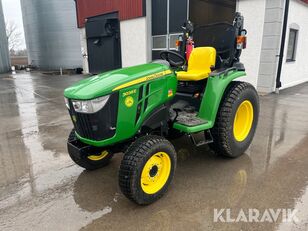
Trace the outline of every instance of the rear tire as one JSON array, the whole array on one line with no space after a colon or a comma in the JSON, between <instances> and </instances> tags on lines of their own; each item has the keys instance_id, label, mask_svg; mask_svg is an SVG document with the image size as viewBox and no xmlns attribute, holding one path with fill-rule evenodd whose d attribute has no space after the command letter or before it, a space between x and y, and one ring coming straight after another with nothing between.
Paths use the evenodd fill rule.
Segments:
<instances>
[{"instance_id":1,"label":"rear tire","mask_svg":"<svg viewBox=\"0 0 308 231\"><path fill-rule=\"evenodd\" d=\"M140 205L146 205L154 202L163 196L171 182L176 168L176 153L172 144L163 137L150 135L151 136L145 136L140 138L131 145L126 152L120 165L119 178L119 185L122 192L127 198Z\"/></svg>"},{"instance_id":2,"label":"rear tire","mask_svg":"<svg viewBox=\"0 0 308 231\"><path fill-rule=\"evenodd\" d=\"M71 153L68 151L71 158L76 164L88 170L95 170L104 167L108 165L113 156L113 153L108 150L103 150L94 155L93 154L89 155L85 155L81 153L78 154L78 155ZM68 140L69 142L73 141L77 139L74 128L70 134Z\"/></svg>"},{"instance_id":3,"label":"rear tire","mask_svg":"<svg viewBox=\"0 0 308 231\"><path fill-rule=\"evenodd\" d=\"M254 87L249 83L233 81L235 82L231 82L222 99L220 107L218 111L215 124L211 131L214 142L209 145L212 150L221 155L233 158L240 156L245 152L250 145L254 136L258 121L259 113L259 97Z\"/></svg>"}]
</instances>

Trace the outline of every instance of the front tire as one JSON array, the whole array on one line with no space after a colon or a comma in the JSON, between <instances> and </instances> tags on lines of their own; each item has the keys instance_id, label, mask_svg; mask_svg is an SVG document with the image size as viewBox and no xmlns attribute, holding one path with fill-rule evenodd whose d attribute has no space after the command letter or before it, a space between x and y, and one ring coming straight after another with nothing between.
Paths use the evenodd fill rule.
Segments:
<instances>
[{"instance_id":1,"label":"front tire","mask_svg":"<svg viewBox=\"0 0 308 231\"><path fill-rule=\"evenodd\" d=\"M119 185L122 192L126 197L138 204L143 205L149 204L154 202L163 196L171 182L174 175L177 160L176 159L176 153L174 147L169 141L162 137L150 135L152 136L145 136L140 138L131 145L126 152L120 165L119 178Z\"/></svg>"},{"instance_id":2,"label":"front tire","mask_svg":"<svg viewBox=\"0 0 308 231\"><path fill-rule=\"evenodd\" d=\"M211 130L214 142L209 145L212 150L221 155L233 158L240 156L245 152L251 143L254 136L258 121L259 113L259 98L255 89L251 84L243 82L234 81L230 83L230 85L226 91L222 100L213 129Z\"/></svg>"},{"instance_id":3,"label":"front tire","mask_svg":"<svg viewBox=\"0 0 308 231\"><path fill-rule=\"evenodd\" d=\"M108 150L101 150L96 152L98 153L84 154L79 152L78 154L74 153L71 153L69 149L68 148L68 152L72 160L78 165L88 170L95 170L104 167L108 165L113 156L113 153ZM72 142L76 140L77 140L76 134L74 129L73 129L70 134L68 140L68 142Z\"/></svg>"}]
</instances>

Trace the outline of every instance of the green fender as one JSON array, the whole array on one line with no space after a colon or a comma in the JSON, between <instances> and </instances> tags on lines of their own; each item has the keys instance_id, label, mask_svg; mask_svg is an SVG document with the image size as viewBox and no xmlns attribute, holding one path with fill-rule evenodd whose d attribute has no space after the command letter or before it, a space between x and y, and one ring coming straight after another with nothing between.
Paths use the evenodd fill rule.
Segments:
<instances>
[{"instance_id":1,"label":"green fender","mask_svg":"<svg viewBox=\"0 0 308 231\"><path fill-rule=\"evenodd\" d=\"M210 76L208 79L206 88L205 93L202 100L199 113L198 112L198 117L207 121L207 123L192 127L188 127L181 124L175 123L173 127L181 131L189 133L193 133L202 131L213 128L215 123L216 117L221 101L226 89L233 80L237 78L245 76L247 74L243 71L234 71L227 74L222 74L218 76Z\"/></svg>"}]
</instances>

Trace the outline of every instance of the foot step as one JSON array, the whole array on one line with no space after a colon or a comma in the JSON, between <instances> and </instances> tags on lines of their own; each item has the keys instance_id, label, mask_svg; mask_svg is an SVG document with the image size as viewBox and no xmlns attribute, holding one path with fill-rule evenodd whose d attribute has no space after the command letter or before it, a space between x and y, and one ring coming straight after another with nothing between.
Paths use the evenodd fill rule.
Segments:
<instances>
[{"instance_id":1,"label":"foot step","mask_svg":"<svg viewBox=\"0 0 308 231\"><path fill-rule=\"evenodd\" d=\"M202 136L203 139L199 140L197 140L195 136L193 135L195 134L190 134L188 135L194 145L198 147L202 146L206 144L212 143L213 142L213 138L211 134L210 130L205 130L207 131L201 132L203 133Z\"/></svg>"},{"instance_id":2,"label":"foot step","mask_svg":"<svg viewBox=\"0 0 308 231\"><path fill-rule=\"evenodd\" d=\"M197 117L197 113L194 113L180 112L176 120L177 123L180 124L187 126L192 127L207 123L207 121Z\"/></svg>"}]
</instances>

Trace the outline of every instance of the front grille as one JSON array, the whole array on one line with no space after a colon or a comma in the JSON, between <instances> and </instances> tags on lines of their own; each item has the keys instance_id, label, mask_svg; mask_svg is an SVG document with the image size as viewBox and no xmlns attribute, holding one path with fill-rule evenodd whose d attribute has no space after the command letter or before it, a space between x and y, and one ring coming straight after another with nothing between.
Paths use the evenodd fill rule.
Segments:
<instances>
[{"instance_id":1,"label":"front grille","mask_svg":"<svg viewBox=\"0 0 308 231\"><path fill-rule=\"evenodd\" d=\"M108 101L104 107L99 111L93 114L88 114L75 112L72 103L70 99L69 101L71 110L69 110L71 118L75 128L76 132L82 137L87 139L94 140L98 141L110 138L115 135L116 130L115 130L117 122L118 104L118 93L113 93L110 97Z\"/></svg>"}]
</instances>

